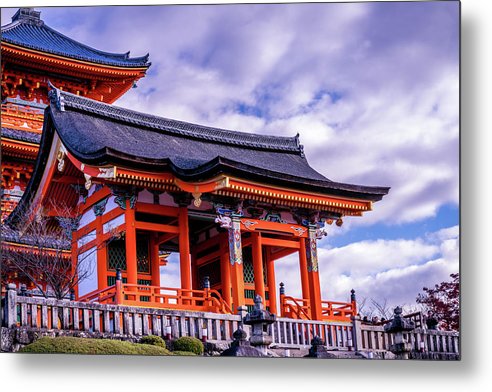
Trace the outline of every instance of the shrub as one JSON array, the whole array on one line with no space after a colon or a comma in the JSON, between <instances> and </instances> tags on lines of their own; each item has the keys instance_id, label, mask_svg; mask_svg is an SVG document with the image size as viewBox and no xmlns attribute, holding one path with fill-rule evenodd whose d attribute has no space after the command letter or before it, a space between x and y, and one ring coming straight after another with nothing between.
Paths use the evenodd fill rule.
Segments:
<instances>
[{"instance_id":1,"label":"shrub","mask_svg":"<svg viewBox=\"0 0 492 392\"><path fill-rule=\"evenodd\" d=\"M142 344L146 344L166 348L166 344L164 340L160 337L155 335L149 335L141 338L140 343Z\"/></svg>"},{"instance_id":2,"label":"shrub","mask_svg":"<svg viewBox=\"0 0 492 392\"><path fill-rule=\"evenodd\" d=\"M139 344L116 340L102 339L97 339L70 337L44 337L24 347L19 351L25 353L60 353L83 354L124 355L172 355L167 349L157 346L145 344Z\"/></svg>"},{"instance_id":3,"label":"shrub","mask_svg":"<svg viewBox=\"0 0 492 392\"><path fill-rule=\"evenodd\" d=\"M198 339L194 337L181 337L176 339L173 344L173 348L174 352L179 351L191 352L197 355L202 355L204 351L204 347L202 342Z\"/></svg>"},{"instance_id":4,"label":"shrub","mask_svg":"<svg viewBox=\"0 0 492 392\"><path fill-rule=\"evenodd\" d=\"M172 354L176 356L195 356L198 355L194 353L189 351L173 351Z\"/></svg>"}]
</instances>

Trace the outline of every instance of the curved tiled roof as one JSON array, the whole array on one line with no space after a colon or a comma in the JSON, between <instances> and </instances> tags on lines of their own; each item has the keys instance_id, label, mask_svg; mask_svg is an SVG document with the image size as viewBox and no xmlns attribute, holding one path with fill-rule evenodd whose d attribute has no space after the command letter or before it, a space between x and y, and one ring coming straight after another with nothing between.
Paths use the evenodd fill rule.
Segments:
<instances>
[{"instance_id":1,"label":"curved tiled roof","mask_svg":"<svg viewBox=\"0 0 492 392\"><path fill-rule=\"evenodd\" d=\"M297 135L293 137L268 136L208 127L146 114L102 103L53 88L49 94L51 102L46 114L67 149L81 162L97 166L110 164L156 172L170 172L185 181L202 181L224 173L260 182L307 190L313 192L351 196L376 201L388 193L389 188L337 183L326 178L311 167L305 157Z\"/></svg>"},{"instance_id":2,"label":"curved tiled roof","mask_svg":"<svg viewBox=\"0 0 492 392\"><path fill-rule=\"evenodd\" d=\"M299 143L298 135L293 137L288 137L268 136L211 127L156 116L131 110L89 99L55 89L54 91L58 91L64 105L88 113L103 117L109 120L113 120L129 124L133 126L150 128L156 131L172 135L212 142L225 143L231 145L278 151L285 151L297 153L302 153L302 147Z\"/></svg>"},{"instance_id":3,"label":"curved tiled roof","mask_svg":"<svg viewBox=\"0 0 492 392\"><path fill-rule=\"evenodd\" d=\"M12 23L1 27L1 41L19 46L73 59L106 65L133 68L150 66L148 59L149 55L131 58L129 56L129 52L120 54L104 52L93 48L78 42L62 34L46 25L39 17L40 13L31 9L21 8L17 12L12 19Z\"/></svg>"},{"instance_id":4,"label":"curved tiled roof","mask_svg":"<svg viewBox=\"0 0 492 392\"><path fill-rule=\"evenodd\" d=\"M15 129L8 128L4 127L1 127L1 137L5 138L22 141L31 143L40 144L41 134Z\"/></svg>"}]
</instances>

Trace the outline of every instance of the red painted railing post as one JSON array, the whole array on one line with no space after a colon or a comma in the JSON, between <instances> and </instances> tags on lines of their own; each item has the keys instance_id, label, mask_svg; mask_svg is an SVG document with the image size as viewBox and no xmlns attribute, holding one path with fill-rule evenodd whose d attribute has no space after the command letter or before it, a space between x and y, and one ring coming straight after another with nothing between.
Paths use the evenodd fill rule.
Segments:
<instances>
[{"instance_id":1,"label":"red painted railing post","mask_svg":"<svg viewBox=\"0 0 492 392\"><path fill-rule=\"evenodd\" d=\"M210 293L209 295L210 287L210 281L209 276L205 276L204 279L203 283L204 293L204 304L206 304L207 308L208 311L213 303L209 300Z\"/></svg>"},{"instance_id":2,"label":"red painted railing post","mask_svg":"<svg viewBox=\"0 0 492 392\"><path fill-rule=\"evenodd\" d=\"M116 291L115 296L115 303L118 304L122 304L123 302L123 296L122 279L121 270L117 268L116 274L116 278L115 287Z\"/></svg>"},{"instance_id":3,"label":"red painted railing post","mask_svg":"<svg viewBox=\"0 0 492 392\"><path fill-rule=\"evenodd\" d=\"M356 300L355 291L353 288L351 291L351 297L352 311L352 315L355 316L357 315L357 307Z\"/></svg>"},{"instance_id":4,"label":"red painted railing post","mask_svg":"<svg viewBox=\"0 0 492 392\"><path fill-rule=\"evenodd\" d=\"M285 296L285 286L283 282L281 282L279 286L280 286L279 292L280 302L280 315L281 317L285 317L285 306L284 302Z\"/></svg>"}]
</instances>

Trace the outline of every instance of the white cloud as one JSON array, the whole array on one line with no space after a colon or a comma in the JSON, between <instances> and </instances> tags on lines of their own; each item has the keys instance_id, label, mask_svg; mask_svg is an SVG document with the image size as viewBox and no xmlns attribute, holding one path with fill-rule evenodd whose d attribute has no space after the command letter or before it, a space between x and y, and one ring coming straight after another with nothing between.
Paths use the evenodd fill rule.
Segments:
<instances>
[{"instance_id":1,"label":"white cloud","mask_svg":"<svg viewBox=\"0 0 492 392\"><path fill-rule=\"evenodd\" d=\"M413 240L381 240L356 242L339 248L319 248L319 266L323 300L347 301L350 297L350 290L355 288L358 299L371 298L381 302L387 300L390 306L415 304L415 298L424 286L430 286L449 279L450 274L459 271L459 242L457 225ZM301 295L298 255L292 255L276 262L277 280L283 280L288 294L297 297Z\"/></svg>"}]
</instances>

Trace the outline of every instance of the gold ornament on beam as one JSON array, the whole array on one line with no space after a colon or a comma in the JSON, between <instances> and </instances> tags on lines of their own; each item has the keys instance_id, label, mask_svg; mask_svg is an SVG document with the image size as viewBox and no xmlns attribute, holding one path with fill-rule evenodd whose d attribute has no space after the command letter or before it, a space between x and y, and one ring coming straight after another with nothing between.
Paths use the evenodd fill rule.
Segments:
<instances>
[{"instance_id":1,"label":"gold ornament on beam","mask_svg":"<svg viewBox=\"0 0 492 392\"><path fill-rule=\"evenodd\" d=\"M192 193L193 198L194 198L193 202L194 206L198 208L201 204L202 202L201 197L202 193L200 192L194 192L196 193Z\"/></svg>"}]
</instances>

